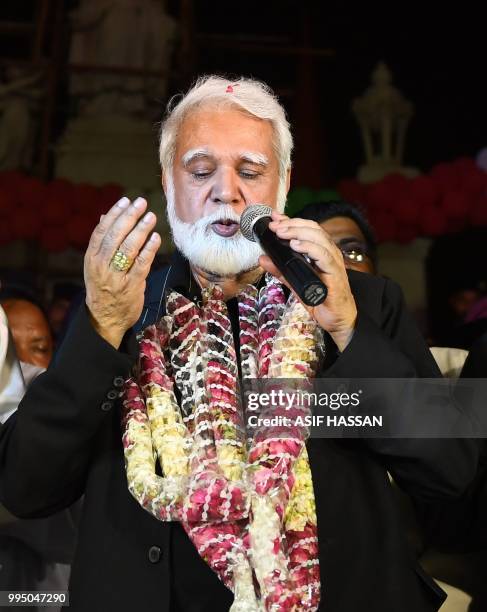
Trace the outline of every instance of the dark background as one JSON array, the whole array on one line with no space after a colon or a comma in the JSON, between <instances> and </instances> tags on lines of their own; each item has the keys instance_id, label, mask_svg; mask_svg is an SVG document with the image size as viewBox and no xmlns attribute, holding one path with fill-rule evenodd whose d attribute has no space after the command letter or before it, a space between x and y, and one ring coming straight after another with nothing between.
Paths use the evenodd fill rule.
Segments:
<instances>
[{"instance_id":1,"label":"dark background","mask_svg":"<svg viewBox=\"0 0 487 612\"><path fill-rule=\"evenodd\" d=\"M471 3L456 3L453 9L441 4L391 3L379 10L370 3L355 4L332 2L248 0L244 2L197 0L168 0L167 6L170 13L182 21L191 12L191 61L183 52L176 60L170 88L172 93L180 92L199 74L211 72L250 75L268 82L281 96L294 126L297 149L311 163L318 165L321 186L333 186L338 179L354 175L363 159L359 130L350 109L353 98L362 94L370 82L370 75L378 61L384 60L392 71L394 83L415 106L415 114L408 131L405 163L427 171L436 163L464 155L473 156L487 143L486 130L487 98L485 92L485 72L486 51L485 22L480 8ZM31 20L37 5L36 0L3 0L0 5L0 20ZM59 134L70 111L65 95L68 66L58 86L58 96L52 138ZM3 35L0 44L0 56L21 57L26 51L14 38ZM283 48L329 49L332 55L302 56L268 49ZM69 28L66 23L64 45L67 65L69 43ZM76 0L64 1L65 14L77 5ZM299 167L295 182L306 184L306 176L299 177ZM301 80L305 71L309 71L309 81ZM252 45L263 47L262 51L251 49Z\"/></svg>"},{"instance_id":2,"label":"dark background","mask_svg":"<svg viewBox=\"0 0 487 612\"><path fill-rule=\"evenodd\" d=\"M481 29L483 21L480 9L468 4L455 3L455 10L447 9L445 3L438 4L434 15L427 15L432 4L390 3L387 8L373 9L373 3L287 2L248 2L234 6L229 3L212 3L213 10L199 10L197 20L203 30L220 29L238 33L250 27L257 33L271 32L277 36L288 35L296 40L300 39L307 11L309 15L311 46L334 49L334 57L313 60L320 110L317 134L326 149L329 168L327 173L332 180L354 175L363 157L357 124L350 110L350 102L369 85L371 72L378 61L384 60L392 71L394 83L415 106L415 114L408 132L405 163L417 166L424 171L436 163L464 155L475 155L479 149L487 144L486 130L487 100L485 89L486 38ZM258 58L213 53L201 59L203 70L233 70L263 78L276 87L289 86L297 61L273 58L265 62ZM298 96L307 96L307 91L296 91L295 96L283 99L292 114ZM228 6L227 10L216 10L217 6Z\"/></svg>"}]
</instances>

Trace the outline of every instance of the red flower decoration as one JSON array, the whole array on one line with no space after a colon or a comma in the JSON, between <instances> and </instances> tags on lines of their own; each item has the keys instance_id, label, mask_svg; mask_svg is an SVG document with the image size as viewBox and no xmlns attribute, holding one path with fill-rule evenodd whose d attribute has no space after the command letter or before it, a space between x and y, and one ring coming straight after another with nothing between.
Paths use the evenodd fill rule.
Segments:
<instances>
[{"instance_id":1,"label":"red flower decoration","mask_svg":"<svg viewBox=\"0 0 487 612\"><path fill-rule=\"evenodd\" d=\"M34 177L24 177L24 180L18 183L16 190L18 199L21 204L30 209L37 211L44 206L47 195L47 185L40 180Z\"/></svg>"},{"instance_id":2,"label":"red flower decoration","mask_svg":"<svg viewBox=\"0 0 487 612\"><path fill-rule=\"evenodd\" d=\"M445 193L453 189L457 189L460 185L460 174L457 167L450 163L441 163L433 167L430 173L431 177L434 181L441 193Z\"/></svg>"},{"instance_id":3,"label":"red flower decoration","mask_svg":"<svg viewBox=\"0 0 487 612\"><path fill-rule=\"evenodd\" d=\"M68 238L67 240L66 232L62 229L58 227L53 227L52 226L43 228L41 233L40 242L43 247L50 252L61 252L65 250L69 247Z\"/></svg>"},{"instance_id":4,"label":"red flower decoration","mask_svg":"<svg viewBox=\"0 0 487 612\"><path fill-rule=\"evenodd\" d=\"M430 176L420 176L411 180L409 190L410 198L418 202L421 206L428 207L436 205L438 203L440 196L440 192L436 183Z\"/></svg>"},{"instance_id":5,"label":"red flower decoration","mask_svg":"<svg viewBox=\"0 0 487 612\"><path fill-rule=\"evenodd\" d=\"M472 196L487 195L487 172L477 167L473 167L463 174L462 181L462 191Z\"/></svg>"},{"instance_id":6,"label":"red flower decoration","mask_svg":"<svg viewBox=\"0 0 487 612\"><path fill-rule=\"evenodd\" d=\"M381 211L388 211L393 207L398 195L391 186L382 181L380 181L372 185L369 190L367 196L367 203L371 206Z\"/></svg>"},{"instance_id":7,"label":"red flower decoration","mask_svg":"<svg viewBox=\"0 0 487 612\"><path fill-rule=\"evenodd\" d=\"M390 241L395 240L397 228L397 222L395 217L389 212L378 211L373 213L371 211L370 221L376 233L377 239L380 242Z\"/></svg>"},{"instance_id":8,"label":"red flower decoration","mask_svg":"<svg viewBox=\"0 0 487 612\"><path fill-rule=\"evenodd\" d=\"M0 245L8 244L12 239L12 234L11 229L9 226L10 220L7 216L3 216L0 211Z\"/></svg>"},{"instance_id":9,"label":"red flower decoration","mask_svg":"<svg viewBox=\"0 0 487 612\"><path fill-rule=\"evenodd\" d=\"M66 231L70 244L76 248L85 249L87 246L95 225L91 219L87 216L82 214L77 214L69 220L66 227Z\"/></svg>"},{"instance_id":10,"label":"red flower decoration","mask_svg":"<svg viewBox=\"0 0 487 612\"><path fill-rule=\"evenodd\" d=\"M470 207L470 200L463 192L456 190L444 194L441 203L441 208L447 217L455 219L465 218L468 210Z\"/></svg>"},{"instance_id":11,"label":"red flower decoration","mask_svg":"<svg viewBox=\"0 0 487 612\"><path fill-rule=\"evenodd\" d=\"M420 202L411 197L406 196L399 199L393 208L393 213L400 224L407 224L411 225L415 224L418 219L420 212Z\"/></svg>"},{"instance_id":12,"label":"red flower decoration","mask_svg":"<svg viewBox=\"0 0 487 612\"><path fill-rule=\"evenodd\" d=\"M344 200L354 203L364 203L366 200L366 196L367 190L366 186L360 183L355 179L351 179L349 180L343 180L338 183L337 190Z\"/></svg>"},{"instance_id":13,"label":"red flower decoration","mask_svg":"<svg viewBox=\"0 0 487 612\"><path fill-rule=\"evenodd\" d=\"M67 222L70 216L70 203L72 202L58 199L49 199L46 203L43 212L43 216L47 225L59 227L64 226Z\"/></svg>"},{"instance_id":14,"label":"red flower decoration","mask_svg":"<svg viewBox=\"0 0 487 612\"><path fill-rule=\"evenodd\" d=\"M23 239L36 239L38 236L41 229L41 218L38 211L30 209L26 206L19 206L12 213L10 217L11 229L16 238Z\"/></svg>"},{"instance_id":15,"label":"red flower decoration","mask_svg":"<svg viewBox=\"0 0 487 612\"><path fill-rule=\"evenodd\" d=\"M406 177L401 174L393 173L386 176L382 179L382 183L388 188L393 191L397 195L405 195L409 191L410 181Z\"/></svg>"},{"instance_id":16,"label":"red flower decoration","mask_svg":"<svg viewBox=\"0 0 487 612\"><path fill-rule=\"evenodd\" d=\"M14 199L12 195L7 191L2 189L0 192L0 214L8 214L14 207Z\"/></svg>"},{"instance_id":17,"label":"red flower decoration","mask_svg":"<svg viewBox=\"0 0 487 612\"><path fill-rule=\"evenodd\" d=\"M103 214L107 212L123 195L124 190L121 185L111 183L101 187L99 190L98 209L99 214Z\"/></svg>"},{"instance_id":18,"label":"red flower decoration","mask_svg":"<svg viewBox=\"0 0 487 612\"><path fill-rule=\"evenodd\" d=\"M487 226L487 196L482 196L475 202L473 207L469 214L469 217L473 225L480 226Z\"/></svg>"},{"instance_id":19,"label":"red flower decoration","mask_svg":"<svg viewBox=\"0 0 487 612\"><path fill-rule=\"evenodd\" d=\"M100 190L96 187L90 184L83 183L75 186L73 197L73 208L76 212L84 214L88 211L92 211L98 214L100 195Z\"/></svg>"},{"instance_id":20,"label":"red flower decoration","mask_svg":"<svg viewBox=\"0 0 487 612\"><path fill-rule=\"evenodd\" d=\"M424 235L429 236L437 236L445 232L447 223L446 222L446 218L444 214L440 209L433 208L423 212L419 221L419 225Z\"/></svg>"}]
</instances>

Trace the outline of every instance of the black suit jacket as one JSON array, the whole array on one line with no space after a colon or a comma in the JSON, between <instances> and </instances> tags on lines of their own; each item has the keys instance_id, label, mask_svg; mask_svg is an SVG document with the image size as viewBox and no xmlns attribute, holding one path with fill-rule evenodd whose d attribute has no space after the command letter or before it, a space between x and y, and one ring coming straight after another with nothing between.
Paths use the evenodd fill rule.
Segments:
<instances>
[{"instance_id":1,"label":"black suit jacket","mask_svg":"<svg viewBox=\"0 0 487 612\"><path fill-rule=\"evenodd\" d=\"M121 350L116 351L92 330L84 305L77 315L53 365L32 384L18 410L0 432L0 498L8 509L20 517L42 517L69 506L84 493L84 508L70 584L71 612L122 611L162 612L170 609L190 612L227 611L233 598L197 553L178 523L161 523L141 508L128 492L124 467L117 390L135 361L135 336L129 333ZM445 499L462 494L473 476L477 459L475 448L467 441L445 440L310 440L308 446L317 506L323 610L327 612L425 612L439 609L444 593L422 572L408 549L387 474L388 470L411 496L422 499ZM438 376L438 370L416 328L406 312L400 290L393 282L359 273L349 273L359 312L356 329L349 345L322 374L337 377L383 377ZM148 285L146 307L141 316L141 327L155 320L161 310L161 293L173 286L193 298L199 294L184 258L177 254L169 268L153 275Z\"/></svg>"}]
</instances>

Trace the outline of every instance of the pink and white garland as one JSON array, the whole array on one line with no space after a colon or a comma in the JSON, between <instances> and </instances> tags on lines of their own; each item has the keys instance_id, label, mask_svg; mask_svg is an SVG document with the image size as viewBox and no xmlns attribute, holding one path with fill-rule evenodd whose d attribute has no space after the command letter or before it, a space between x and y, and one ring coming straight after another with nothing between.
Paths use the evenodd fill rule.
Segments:
<instances>
[{"instance_id":1,"label":"pink and white garland","mask_svg":"<svg viewBox=\"0 0 487 612\"><path fill-rule=\"evenodd\" d=\"M159 519L180 521L202 557L234 594L232 612L270 610L278 612L316 610L320 600L320 585L316 513L312 481L305 443L308 432L299 427L257 429L250 434L245 425L231 325L220 287L214 286L204 291L202 308L174 292L168 297L167 316L145 330L140 345L140 356L137 376L126 381L124 392L123 442L129 490L141 505ZM243 380L266 379L275 388L278 379L301 379L301 386L315 374L318 361L317 347L321 331L304 307L291 296L286 306L282 285L269 277L259 296L256 288L250 285L239 295L240 357ZM156 459L161 465L163 476L156 475ZM294 409L295 413L306 410L305 405ZM174 384L181 396L178 404ZM285 408L274 407L274 415Z\"/></svg>"}]
</instances>

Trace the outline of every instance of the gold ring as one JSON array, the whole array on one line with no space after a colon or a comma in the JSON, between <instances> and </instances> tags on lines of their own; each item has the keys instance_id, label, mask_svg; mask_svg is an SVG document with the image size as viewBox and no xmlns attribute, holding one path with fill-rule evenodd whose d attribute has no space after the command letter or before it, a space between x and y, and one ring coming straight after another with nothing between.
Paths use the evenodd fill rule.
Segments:
<instances>
[{"instance_id":1,"label":"gold ring","mask_svg":"<svg viewBox=\"0 0 487 612\"><path fill-rule=\"evenodd\" d=\"M112 259L111 264L116 270L121 272L125 272L130 269L133 263L133 259L130 258L120 250L117 250Z\"/></svg>"}]
</instances>

